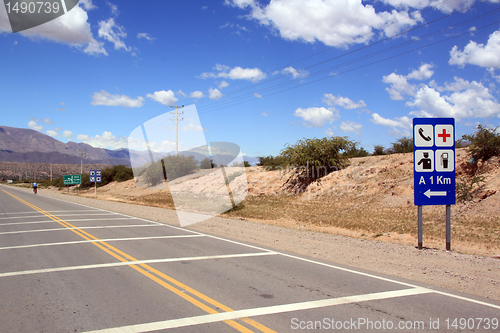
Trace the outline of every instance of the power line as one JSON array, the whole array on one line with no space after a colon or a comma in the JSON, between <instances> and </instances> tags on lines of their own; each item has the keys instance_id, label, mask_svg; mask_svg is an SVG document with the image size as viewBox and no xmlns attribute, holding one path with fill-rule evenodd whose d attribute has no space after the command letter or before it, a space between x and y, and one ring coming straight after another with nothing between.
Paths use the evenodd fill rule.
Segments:
<instances>
[{"instance_id":1,"label":"power line","mask_svg":"<svg viewBox=\"0 0 500 333\"><path fill-rule=\"evenodd\" d=\"M223 101L203 100L197 103L198 108L204 110L198 114L209 113L241 104L256 100L255 93L265 94L265 96L269 96L286 91L307 85L335 76L362 68L437 44L463 35L470 31L427 45L404 52L397 55L385 58L332 75L307 82L298 83L294 81L283 82L272 85L270 84L289 75L281 75L252 84L245 87L236 89L225 94L226 97L236 95L235 98ZM499 9L479 15L473 18L462 21L454 25L450 25L408 41L352 59L301 77L301 81L309 80L330 71L352 65L357 63L412 44L424 40L450 30L455 29L463 25L496 13ZM394 36L388 37L373 43L325 60L316 63L300 69L302 71L310 69L372 47L402 36L421 28L428 26L479 5L488 1L484 0L477 3L454 12L440 17L434 20L401 32ZM331 47L326 50L321 51L317 53L278 68L283 68L316 56L334 48L335 47ZM432 9L449 1L449 0L444 1L423 10ZM295 86L276 91L275 90L296 84ZM401 21L401 20L382 27L381 29ZM255 89L250 93L245 93L250 89ZM490 26L491 24L478 29L477 30ZM266 73L273 73L277 70L275 70ZM345 42L346 45L351 42Z\"/></svg>"},{"instance_id":2,"label":"power line","mask_svg":"<svg viewBox=\"0 0 500 333\"><path fill-rule=\"evenodd\" d=\"M345 67L374 57L421 41L425 39L428 39L442 33L447 32L460 26L485 17L497 13L500 9L495 10L461 22L453 26L448 26L427 34L420 36L408 41L359 57L316 72L300 78L304 81L339 68ZM256 99L253 93L251 94L243 95L239 96L234 99L225 101L215 105L207 106L209 110L201 113L206 113L236 105L242 103L234 103L235 101L245 99L256 100ZM265 88L256 91L257 93L266 95L265 97L270 95L264 93L281 88L282 87L296 84L299 87L309 84L309 83L298 83L295 81L287 81ZM470 33L470 31L467 31L431 44L416 48L401 54L405 54L437 44ZM476 30L483 29L499 22L497 21L477 29ZM326 77L325 79L330 77L339 75L354 70L352 69L347 71ZM388 57L370 64L374 64L395 57ZM280 92L289 90L294 88L282 90ZM220 104L231 104L225 106ZM215 110L210 110L210 108L215 108ZM320 80L316 80L311 83L319 81ZM366 66L356 67L361 68Z\"/></svg>"}]
</instances>

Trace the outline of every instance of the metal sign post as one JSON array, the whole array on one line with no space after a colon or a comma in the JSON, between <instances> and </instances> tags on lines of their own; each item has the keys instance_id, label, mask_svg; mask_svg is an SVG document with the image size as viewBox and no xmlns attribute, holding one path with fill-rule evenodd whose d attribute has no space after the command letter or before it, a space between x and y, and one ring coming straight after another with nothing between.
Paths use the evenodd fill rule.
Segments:
<instances>
[{"instance_id":1,"label":"metal sign post","mask_svg":"<svg viewBox=\"0 0 500 333\"><path fill-rule=\"evenodd\" d=\"M69 185L77 185L81 184L81 175L64 175L64 185L67 185L68 191L68 195L69 193Z\"/></svg>"},{"instance_id":2,"label":"metal sign post","mask_svg":"<svg viewBox=\"0 0 500 333\"><path fill-rule=\"evenodd\" d=\"M96 192L97 186L97 182L102 182L102 171L100 170L90 170L89 173L89 182L94 182L95 184L95 198L97 198L97 190Z\"/></svg>"},{"instance_id":3,"label":"metal sign post","mask_svg":"<svg viewBox=\"0 0 500 333\"><path fill-rule=\"evenodd\" d=\"M413 118L414 167L414 204L418 206L418 248L422 250L422 205L446 205L446 249L451 250L451 205L456 204L455 181L455 120L452 118Z\"/></svg>"}]
</instances>

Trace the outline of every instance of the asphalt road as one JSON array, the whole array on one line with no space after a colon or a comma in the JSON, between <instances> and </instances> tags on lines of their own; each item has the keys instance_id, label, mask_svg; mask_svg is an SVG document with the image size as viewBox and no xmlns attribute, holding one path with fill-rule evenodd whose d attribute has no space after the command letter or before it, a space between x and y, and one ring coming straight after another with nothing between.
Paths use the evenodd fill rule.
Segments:
<instances>
[{"instance_id":1,"label":"asphalt road","mask_svg":"<svg viewBox=\"0 0 500 333\"><path fill-rule=\"evenodd\" d=\"M0 186L0 332L144 332L157 331L188 332L324 332L333 331L385 332L389 331L414 332L500 332L500 302L350 268L204 234L169 225L54 199L5 186Z\"/></svg>"}]
</instances>

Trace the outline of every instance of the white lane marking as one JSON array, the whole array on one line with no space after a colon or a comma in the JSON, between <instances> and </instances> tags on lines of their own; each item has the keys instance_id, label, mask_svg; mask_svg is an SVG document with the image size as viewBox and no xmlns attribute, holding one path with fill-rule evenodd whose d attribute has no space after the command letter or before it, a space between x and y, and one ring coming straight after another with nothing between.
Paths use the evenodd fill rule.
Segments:
<instances>
[{"instance_id":1,"label":"white lane marking","mask_svg":"<svg viewBox=\"0 0 500 333\"><path fill-rule=\"evenodd\" d=\"M399 297L410 296L434 292L431 289L420 288L415 288L393 291L382 292L320 300L256 308L217 313L157 322L133 325L99 330L89 331L84 333L138 333L169 329L197 325L212 323L243 318L306 310L339 305L362 302L377 300L381 300Z\"/></svg>"},{"instance_id":2,"label":"white lane marking","mask_svg":"<svg viewBox=\"0 0 500 333\"><path fill-rule=\"evenodd\" d=\"M68 220L62 220L65 222L73 222L90 221L94 222L99 221L105 221L126 220L133 220L132 218L128 217L113 217L115 218L105 219L88 219ZM30 224L51 223L58 222L51 219L47 221L36 221L26 222L6 223L1 223L0 226L11 225Z\"/></svg>"},{"instance_id":3,"label":"white lane marking","mask_svg":"<svg viewBox=\"0 0 500 333\"><path fill-rule=\"evenodd\" d=\"M451 297L462 300L467 301L478 304L494 308L499 309L500 309L500 305L497 305L481 301L453 294L440 291L435 291L435 293L450 297Z\"/></svg>"},{"instance_id":4,"label":"white lane marking","mask_svg":"<svg viewBox=\"0 0 500 333\"><path fill-rule=\"evenodd\" d=\"M75 210L51 211L47 211L50 213L69 212L90 212L94 210L90 209L87 209L85 210ZM39 214L39 212L35 211L31 211L33 212L13 212L11 213L7 212L1 213L5 215L9 215L28 214ZM91 208L90 206L89 208Z\"/></svg>"},{"instance_id":5,"label":"white lane marking","mask_svg":"<svg viewBox=\"0 0 500 333\"><path fill-rule=\"evenodd\" d=\"M21 219L34 218L38 218L41 216L48 216L40 212L38 212L37 215L29 216L22 216L6 217L0 218L0 220L9 219ZM86 215L93 216L106 215L110 215L106 213L100 213L90 214L88 213L84 214L80 213L78 214L57 214L57 216L79 216ZM47 212L51 214L53 213ZM116 215L118 214L113 214Z\"/></svg>"},{"instance_id":6,"label":"white lane marking","mask_svg":"<svg viewBox=\"0 0 500 333\"><path fill-rule=\"evenodd\" d=\"M268 252L261 252L257 253L248 253L238 254L220 255L206 256L190 257L178 258L156 259L141 260L135 261L121 262L76 266L63 267L55 268L32 270L14 272L0 273L0 278L5 277L29 275L36 274L80 270L100 268L145 264L163 263L183 261L212 260L210 259L228 259L235 258L259 256L275 255L278 253Z\"/></svg>"},{"instance_id":7,"label":"white lane marking","mask_svg":"<svg viewBox=\"0 0 500 333\"><path fill-rule=\"evenodd\" d=\"M39 247L50 246L67 245L85 243L103 242L124 241L144 240L159 239L182 238L205 237L204 235L171 235L169 236L151 236L145 237L123 238L116 238L93 240L72 241L68 242L47 243L28 245L24 245L4 247L0 247L0 250L4 250L17 249Z\"/></svg>"},{"instance_id":8,"label":"white lane marking","mask_svg":"<svg viewBox=\"0 0 500 333\"><path fill-rule=\"evenodd\" d=\"M33 230L16 231L4 232L0 232L0 235L11 234L31 233L38 232L59 231L64 230L68 230L89 229L97 229L118 228L123 228L144 227L157 227L160 225L115 225L113 226L94 226L86 227L64 228L45 229Z\"/></svg>"},{"instance_id":9,"label":"white lane marking","mask_svg":"<svg viewBox=\"0 0 500 333\"><path fill-rule=\"evenodd\" d=\"M129 215L121 213L103 209L95 207L88 206L83 204L72 202L57 198L50 197L46 197L48 198L76 205L92 209L93 210L101 211L119 215L131 217L135 219L143 220L152 223L164 226L170 226L163 223L157 222L158 221L149 220L131 215ZM196 233L196 232L188 230L189 229L184 229L178 228L181 230L188 232Z\"/></svg>"},{"instance_id":10,"label":"white lane marking","mask_svg":"<svg viewBox=\"0 0 500 333\"><path fill-rule=\"evenodd\" d=\"M49 198L67 203L78 205L86 208L115 213L119 215L127 216L152 223L158 224L163 226L195 234L202 235L212 238L217 239L236 244L264 251L269 251L272 253L278 254L292 258L336 269L381 280L411 287L420 288L419 286L375 275L365 273L350 269L342 268L338 266L327 264L317 261L303 258L275 251L270 250L236 241L230 240L224 238L190 230L186 228L179 227L154 221L125 214L102 209L93 207L78 203L74 203L56 198L46 197ZM498 308L497 305L479 301L469 298L448 293L435 291L445 296L448 296L460 299L474 303L478 303L489 307Z\"/></svg>"},{"instance_id":11,"label":"white lane marking","mask_svg":"<svg viewBox=\"0 0 500 333\"><path fill-rule=\"evenodd\" d=\"M416 288L420 287L419 286L408 283L403 282L387 278L371 274L357 271L351 269L345 268L330 264L324 263L309 259L303 258L296 256L288 254L282 253L280 253L280 255L307 262L335 269L368 277L384 281L398 284L410 287Z\"/></svg>"},{"instance_id":12,"label":"white lane marking","mask_svg":"<svg viewBox=\"0 0 500 333\"><path fill-rule=\"evenodd\" d=\"M129 218L121 217L119 218L112 218L106 219L102 218L94 219L78 219L72 220L64 219L63 221L67 222L71 222L92 221L105 221L124 220L128 220L126 219L132 220L132 218ZM54 223L58 223L52 219L44 221L19 222L13 223L6 223L0 224L0 226L25 225L23 224L33 224Z\"/></svg>"}]
</instances>

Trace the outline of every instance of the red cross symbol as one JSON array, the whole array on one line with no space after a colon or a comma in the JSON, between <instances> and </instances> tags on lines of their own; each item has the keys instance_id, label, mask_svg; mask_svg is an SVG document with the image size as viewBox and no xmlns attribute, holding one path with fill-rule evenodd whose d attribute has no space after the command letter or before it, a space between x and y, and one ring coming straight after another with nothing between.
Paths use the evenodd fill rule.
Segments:
<instances>
[{"instance_id":1,"label":"red cross symbol","mask_svg":"<svg viewBox=\"0 0 500 333\"><path fill-rule=\"evenodd\" d=\"M442 137L443 138L443 142L446 142L448 137L451 137L451 134L446 133L446 131L443 127L443 132L440 134L438 134L438 137Z\"/></svg>"}]
</instances>

